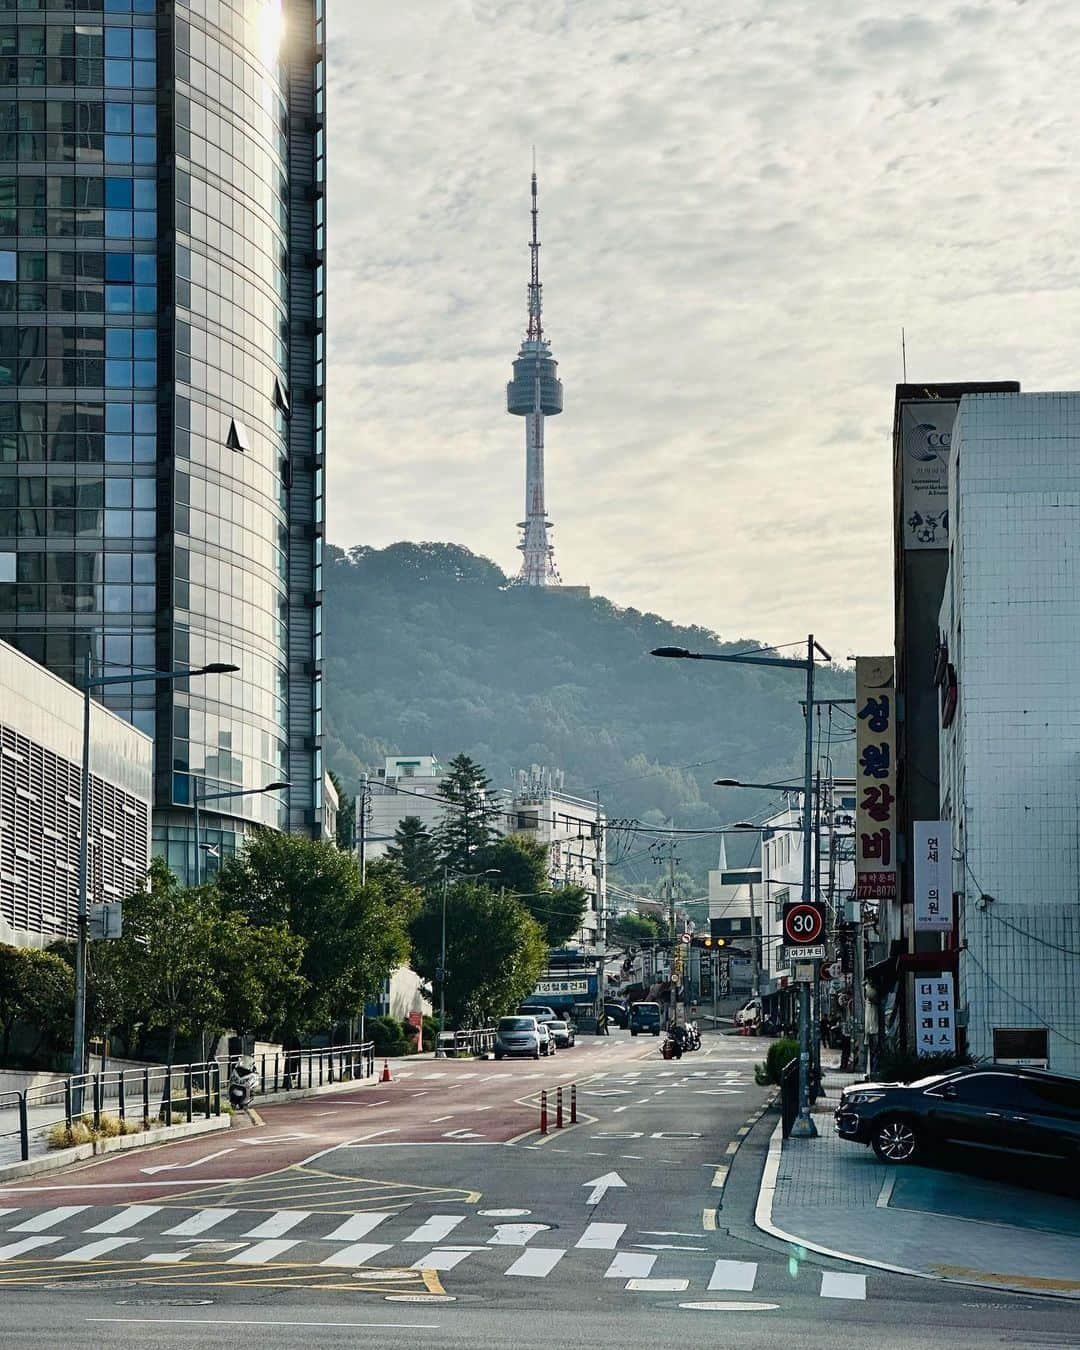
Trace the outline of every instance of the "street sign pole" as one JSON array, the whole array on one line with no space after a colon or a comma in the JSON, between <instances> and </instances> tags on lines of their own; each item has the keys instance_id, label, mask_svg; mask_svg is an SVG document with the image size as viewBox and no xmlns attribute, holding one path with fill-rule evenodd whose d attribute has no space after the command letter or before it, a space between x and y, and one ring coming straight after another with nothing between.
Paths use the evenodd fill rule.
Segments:
<instances>
[{"instance_id":1,"label":"street sign pole","mask_svg":"<svg viewBox=\"0 0 1080 1350\"><path fill-rule=\"evenodd\" d=\"M805 727L804 750L802 891L803 904L810 904L813 898L811 865L814 758L813 725L815 650L813 635L807 641ZM800 982L798 986L799 1007L799 1106L797 1115L791 1127L790 1136L796 1138L813 1138L818 1134L810 1113L810 989L808 983Z\"/></svg>"}]
</instances>

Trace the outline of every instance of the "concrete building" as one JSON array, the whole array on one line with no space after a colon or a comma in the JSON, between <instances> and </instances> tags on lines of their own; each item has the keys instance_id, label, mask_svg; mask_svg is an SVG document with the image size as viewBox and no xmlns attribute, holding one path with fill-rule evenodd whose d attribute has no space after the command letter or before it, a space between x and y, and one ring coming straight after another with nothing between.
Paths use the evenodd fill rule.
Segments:
<instances>
[{"instance_id":1,"label":"concrete building","mask_svg":"<svg viewBox=\"0 0 1080 1350\"><path fill-rule=\"evenodd\" d=\"M940 724L941 818L952 826L951 865L940 890L955 893L958 930L943 936L957 965L956 1021L972 1055L1047 1062L1053 1070L1080 1075L1080 900L1080 796L1076 774L1080 759L1080 559L1075 548L1080 520L1080 393L966 395L956 420L949 460L948 502L951 524L949 566L940 615L941 643L934 700Z\"/></svg>"},{"instance_id":2,"label":"concrete building","mask_svg":"<svg viewBox=\"0 0 1080 1350\"><path fill-rule=\"evenodd\" d=\"M434 755L388 756L375 777L363 780L356 799L356 843L368 862L384 856L401 821L408 816L418 817L428 831L434 833L444 818L445 808L439 786L445 777L445 770Z\"/></svg>"},{"instance_id":3,"label":"concrete building","mask_svg":"<svg viewBox=\"0 0 1080 1350\"><path fill-rule=\"evenodd\" d=\"M35 948L75 936L78 892L83 718L83 698L70 685L0 640L0 942ZM153 761L153 741L125 720L95 704L91 711L89 901L96 904L119 900L139 887L149 865Z\"/></svg>"},{"instance_id":4,"label":"concrete building","mask_svg":"<svg viewBox=\"0 0 1080 1350\"><path fill-rule=\"evenodd\" d=\"M324 0L80 0L80 4L22 0L0 13L0 45L6 58L0 144L0 636L70 682L81 674L86 656L107 673L228 662L240 671L184 683L114 685L102 701L156 741L154 846L182 877L190 869L193 779L209 794L288 780L290 791L207 803L202 840L224 855L256 823L318 835L322 823L321 614L325 443L326 172Z\"/></svg>"}]
</instances>

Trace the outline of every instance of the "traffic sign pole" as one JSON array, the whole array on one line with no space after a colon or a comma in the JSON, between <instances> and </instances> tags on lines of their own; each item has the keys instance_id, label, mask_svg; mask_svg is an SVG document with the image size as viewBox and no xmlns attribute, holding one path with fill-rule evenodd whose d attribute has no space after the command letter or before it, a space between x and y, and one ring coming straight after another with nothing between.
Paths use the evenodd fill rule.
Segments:
<instances>
[{"instance_id":1,"label":"traffic sign pole","mask_svg":"<svg viewBox=\"0 0 1080 1350\"><path fill-rule=\"evenodd\" d=\"M812 795L814 783L814 728L813 723L815 647L813 636L809 635L807 642L804 759L803 818L802 899L803 905L809 905L813 897L811 882L812 844ZM799 983L799 1109L790 1131L791 1138L813 1138L818 1134L810 1113L810 989L808 983Z\"/></svg>"}]
</instances>

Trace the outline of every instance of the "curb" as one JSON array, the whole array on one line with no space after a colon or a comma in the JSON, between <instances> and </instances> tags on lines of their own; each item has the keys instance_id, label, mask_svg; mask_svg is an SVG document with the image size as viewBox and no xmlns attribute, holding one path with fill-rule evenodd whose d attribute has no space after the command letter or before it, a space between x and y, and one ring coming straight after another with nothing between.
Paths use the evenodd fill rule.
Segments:
<instances>
[{"instance_id":1,"label":"curb","mask_svg":"<svg viewBox=\"0 0 1080 1350\"><path fill-rule=\"evenodd\" d=\"M757 1228L773 1237L824 1256L854 1264L920 1279L1018 1294L1030 1297L1046 1297L1076 1301L1076 1294L1033 1288L997 1280L966 1279L897 1265L836 1250L781 1229L773 1223L772 1213L783 1142L781 1121L771 1136L755 1209L754 1221Z\"/></svg>"},{"instance_id":2,"label":"curb","mask_svg":"<svg viewBox=\"0 0 1080 1350\"><path fill-rule=\"evenodd\" d=\"M95 1157L152 1145L176 1141L231 1128L231 1116L223 1115L132 1134L95 1141L22 1162L0 1166L0 1184L64 1170L72 1165Z\"/></svg>"}]
</instances>

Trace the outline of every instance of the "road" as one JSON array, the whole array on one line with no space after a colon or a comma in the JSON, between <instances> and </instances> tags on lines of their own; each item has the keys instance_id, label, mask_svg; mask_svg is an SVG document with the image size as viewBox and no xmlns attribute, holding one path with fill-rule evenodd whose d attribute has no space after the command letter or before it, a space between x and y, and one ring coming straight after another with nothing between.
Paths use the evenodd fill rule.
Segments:
<instances>
[{"instance_id":1,"label":"road","mask_svg":"<svg viewBox=\"0 0 1080 1350\"><path fill-rule=\"evenodd\" d=\"M704 1048L674 1064L661 1060L655 1040L616 1034L536 1062L412 1061L392 1081L261 1109L262 1124L107 1159L0 1193L0 1271L5 1331L19 1347L67 1347L73 1333L124 1347L178 1347L216 1345L412 1347L633 1346L772 1346L782 1340L808 1347L1045 1346L1077 1345L1075 1305L900 1277L794 1251L753 1229L752 1211L772 1114L759 1118L769 1093L754 1083L755 1042L707 1035ZM537 1093L576 1082L580 1123L539 1136Z\"/></svg>"}]
</instances>

